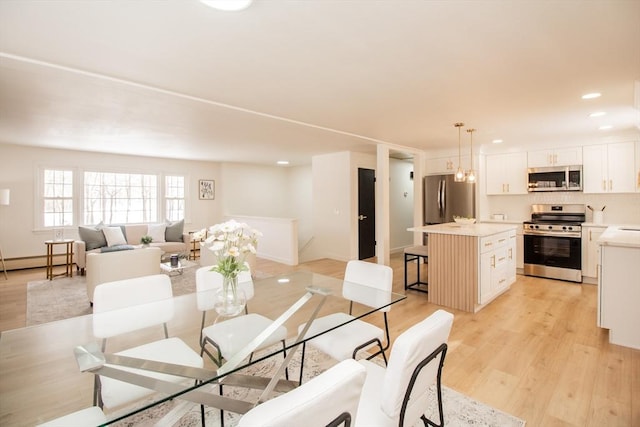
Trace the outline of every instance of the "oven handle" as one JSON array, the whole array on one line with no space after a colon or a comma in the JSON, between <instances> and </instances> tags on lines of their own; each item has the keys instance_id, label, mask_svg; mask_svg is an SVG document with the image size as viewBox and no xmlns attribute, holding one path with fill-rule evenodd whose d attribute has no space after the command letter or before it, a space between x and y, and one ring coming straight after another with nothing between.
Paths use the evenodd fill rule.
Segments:
<instances>
[{"instance_id":1,"label":"oven handle","mask_svg":"<svg viewBox=\"0 0 640 427\"><path fill-rule=\"evenodd\" d=\"M562 232L544 231L524 230L523 235L541 236L558 237L577 238L581 238L581 232Z\"/></svg>"}]
</instances>

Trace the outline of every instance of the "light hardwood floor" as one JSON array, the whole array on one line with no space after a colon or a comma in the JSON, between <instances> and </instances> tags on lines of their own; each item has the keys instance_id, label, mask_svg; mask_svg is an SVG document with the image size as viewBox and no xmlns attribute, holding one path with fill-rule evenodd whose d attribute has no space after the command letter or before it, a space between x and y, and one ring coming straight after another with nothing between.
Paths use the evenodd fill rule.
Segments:
<instances>
[{"instance_id":1,"label":"light hardwood floor","mask_svg":"<svg viewBox=\"0 0 640 427\"><path fill-rule=\"evenodd\" d=\"M443 377L444 385L526 420L528 426L640 426L640 351L609 344L607 331L596 327L596 286L520 276L510 290L480 312L473 314L450 310L455 316ZM43 269L10 272L8 281L0 280L0 330L24 327L26 319L26 282L33 280L43 280L45 273ZM403 331L441 307L427 303L425 294L409 290L407 299L393 306L390 312L389 321L392 337L396 337ZM295 269L304 269L336 277L342 277L346 263L330 260L321 260L290 267L259 259L257 269L269 274ZM391 261L394 272L394 291L403 292L403 264L401 255L393 255Z\"/></svg>"}]
</instances>

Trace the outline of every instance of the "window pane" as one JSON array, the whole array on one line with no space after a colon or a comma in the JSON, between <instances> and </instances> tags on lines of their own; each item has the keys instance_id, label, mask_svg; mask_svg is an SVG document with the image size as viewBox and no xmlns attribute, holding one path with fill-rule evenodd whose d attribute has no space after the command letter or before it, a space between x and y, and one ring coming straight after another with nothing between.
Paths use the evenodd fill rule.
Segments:
<instances>
[{"instance_id":1,"label":"window pane","mask_svg":"<svg viewBox=\"0 0 640 427\"><path fill-rule=\"evenodd\" d=\"M95 224L102 221L108 224L119 223L129 223L152 222L157 221L157 179L156 175L113 173L85 172L85 179L84 224Z\"/></svg>"},{"instance_id":2,"label":"window pane","mask_svg":"<svg viewBox=\"0 0 640 427\"><path fill-rule=\"evenodd\" d=\"M184 191L184 176L166 176L165 181L165 201L166 219L173 221L184 218L185 214Z\"/></svg>"},{"instance_id":3,"label":"window pane","mask_svg":"<svg viewBox=\"0 0 640 427\"><path fill-rule=\"evenodd\" d=\"M43 171L43 186L42 191L43 197L42 201L43 211L43 225L46 227L69 225L73 225L73 172L68 170L63 170L47 169Z\"/></svg>"}]
</instances>

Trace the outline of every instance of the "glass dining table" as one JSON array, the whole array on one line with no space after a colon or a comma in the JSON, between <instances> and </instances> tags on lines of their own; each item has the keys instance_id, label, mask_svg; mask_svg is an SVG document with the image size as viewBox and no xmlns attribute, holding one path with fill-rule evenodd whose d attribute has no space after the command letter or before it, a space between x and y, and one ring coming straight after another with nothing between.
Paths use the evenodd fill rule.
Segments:
<instances>
[{"instance_id":1,"label":"glass dining table","mask_svg":"<svg viewBox=\"0 0 640 427\"><path fill-rule=\"evenodd\" d=\"M123 420L152 409L163 402L174 399L193 405L203 405L242 413L272 396L273 391L284 391L296 388L297 382L284 380L281 374L293 357L301 357L297 350L301 343L328 331L305 336L305 329L298 335L298 326L306 323L310 325L315 318L338 312L350 312L357 320L404 299L404 295L309 272L300 271L287 274L253 280L253 296L247 302L248 312L260 314L275 322L218 367L204 353L204 366L200 368L156 363L152 361L117 356L120 351L163 338L157 327L150 327L109 338L108 345L104 351L96 330L107 318L117 322L131 315L131 307L100 314L93 314L2 332L0 336L0 426L33 426L94 405L94 379L95 375L110 376L114 370L121 371L118 379L154 389L149 396L112 412L105 409L108 423ZM172 314L166 325L169 337L178 337L199 354L202 320L201 301L216 298L212 290L173 297L170 301L160 301L151 304L170 303ZM225 384L262 390L259 401L243 402L220 398L219 384ZM272 357L278 358L279 369L271 378L253 377L247 373L252 365ZM288 332L285 346L276 345L252 354L278 326L285 326ZM183 377L183 381L168 386L161 381L144 382L147 371L150 378L158 377L158 372ZM213 310L207 313L207 325L221 321ZM133 367L137 374L128 379L127 374ZM133 307L142 313L146 307Z\"/></svg>"}]
</instances>

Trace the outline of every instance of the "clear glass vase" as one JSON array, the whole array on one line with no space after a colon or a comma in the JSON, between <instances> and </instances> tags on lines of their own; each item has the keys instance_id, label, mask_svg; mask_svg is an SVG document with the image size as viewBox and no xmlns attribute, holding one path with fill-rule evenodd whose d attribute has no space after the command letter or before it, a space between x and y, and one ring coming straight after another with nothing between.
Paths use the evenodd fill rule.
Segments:
<instances>
[{"instance_id":1,"label":"clear glass vase","mask_svg":"<svg viewBox=\"0 0 640 427\"><path fill-rule=\"evenodd\" d=\"M223 277L223 285L216 293L216 299L214 307L218 314L229 317L238 315L243 311L246 304L246 297L243 290L239 289L238 286L237 277Z\"/></svg>"}]
</instances>

